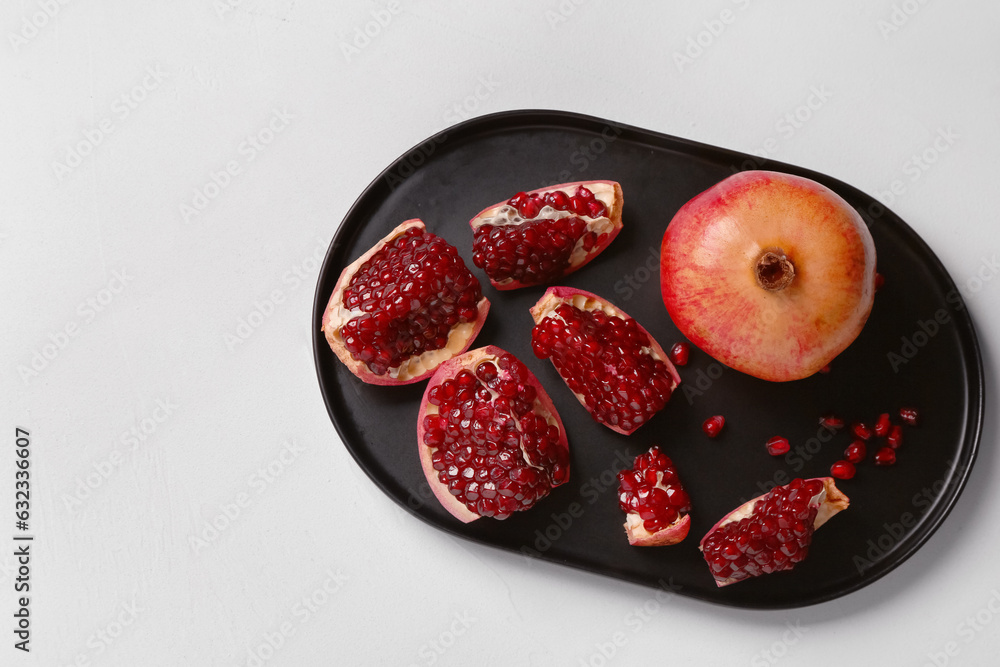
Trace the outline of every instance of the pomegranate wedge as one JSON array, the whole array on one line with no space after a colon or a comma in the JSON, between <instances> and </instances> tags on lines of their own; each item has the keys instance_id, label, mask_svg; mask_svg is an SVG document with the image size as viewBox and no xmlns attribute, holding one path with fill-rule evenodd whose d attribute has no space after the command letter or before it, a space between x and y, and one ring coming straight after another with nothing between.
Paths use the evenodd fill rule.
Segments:
<instances>
[{"instance_id":1,"label":"pomegranate wedge","mask_svg":"<svg viewBox=\"0 0 1000 667\"><path fill-rule=\"evenodd\" d=\"M619 506L626 514L625 530L630 544L634 546L665 546L679 543L687 536L690 526L690 500L681 483L671 459L662 453L658 446L653 446L649 451L636 457L633 469L619 472Z\"/></svg>"},{"instance_id":2,"label":"pomegranate wedge","mask_svg":"<svg viewBox=\"0 0 1000 667\"><path fill-rule=\"evenodd\" d=\"M621 218L623 203L622 190L618 183L607 181L587 181L555 185L525 193L518 193L508 200L485 209L469 222L474 234L473 259L476 266L484 270L495 288L502 290L549 283L584 266L606 248L622 228Z\"/></svg>"},{"instance_id":3,"label":"pomegranate wedge","mask_svg":"<svg viewBox=\"0 0 1000 667\"><path fill-rule=\"evenodd\" d=\"M536 357L549 359L579 401L597 421L624 435L632 433L664 407L681 378L659 344L633 319L609 302L592 293L565 287L551 287L530 310L536 324L532 332L532 346Z\"/></svg>"},{"instance_id":4,"label":"pomegranate wedge","mask_svg":"<svg viewBox=\"0 0 1000 667\"><path fill-rule=\"evenodd\" d=\"M482 294L480 283L463 262L455 247L426 230L422 221L415 219L402 223L343 271L336 284L323 317L322 330L331 348L352 373L365 382L378 385L410 384L425 379L442 363L468 349L482 327L489 309L489 302Z\"/></svg>"},{"instance_id":5,"label":"pomegranate wedge","mask_svg":"<svg viewBox=\"0 0 1000 667\"><path fill-rule=\"evenodd\" d=\"M791 569L807 557L813 532L833 516L849 506L849 498L837 489L834 479L828 477L805 480L798 479L747 502L725 516L702 539L699 546L719 588L749 578Z\"/></svg>"},{"instance_id":6,"label":"pomegranate wedge","mask_svg":"<svg viewBox=\"0 0 1000 667\"><path fill-rule=\"evenodd\" d=\"M467 352L442 364L433 375L426 389L419 409L418 428L419 457L426 478L435 495L447 511L466 524L483 516L506 520L513 512L528 509L547 495L551 489L566 482L569 476L569 454L565 429L548 395L528 368L513 355L495 346L488 346Z\"/></svg>"}]
</instances>

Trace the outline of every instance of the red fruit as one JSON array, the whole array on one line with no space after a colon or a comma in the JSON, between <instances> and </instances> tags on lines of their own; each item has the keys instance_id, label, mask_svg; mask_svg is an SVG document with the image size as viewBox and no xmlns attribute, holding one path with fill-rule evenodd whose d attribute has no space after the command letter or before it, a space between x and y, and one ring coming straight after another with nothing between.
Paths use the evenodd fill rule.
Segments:
<instances>
[{"instance_id":1,"label":"red fruit","mask_svg":"<svg viewBox=\"0 0 1000 667\"><path fill-rule=\"evenodd\" d=\"M902 420L910 426L917 426L919 422L919 412L914 408L900 408L899 414Z\"/></svg>"},{"instance_id":2,"label":"red fruit","mask_svg":"<svg viewBox=\"0 0 1000 667\"><path fill-rule=\"evenodd\" d=\"M672 362L676 366L684 366L688 363L690 351L688 344L683 342L679 342L674 345L669 352L669 356Z\"/></svg>"},{"instance_id":3,"label":"red fruit","mask_svg":"<svg viewBox=\"0 0 1000 667\"><path fill-rule=\"evenodd\" d=\"M708 437L713 438L719 434L725 423L725 418L721 415L716 415L708 419L703 423L702 428L703 431Z\"/></svg>"},{"instance_id":4,"label":"red fruit","mask_svg":"<svg viewBox=\"0 0 1000 667\"><path fill-rule=\"evenodd\" d=\"M820 424L829 429L834 430L839 430L845 426L845 421L841 418L831 414L820 417Z\"/></svg>"},{"instance_id":5,"label":"red fruit","mask_svg":"<svg viewBox=\"0 0 1000 667\"><path fill-rule=\"evenodd\" d=\"M565 287L551 287L530 310L536 325L532 332L532 346L536 357L549 359L576 397L595 419L618 433L629 435L661 410L680 381L677 372L659 344L633 319L609 302L592 293Z\"/></svg>"},{"instance_id":6,"label":"red fruit","mask_svg":"<svg viewBox=\"0 0 1000 667\"><path fill-rule=\"evenodd\" d=\"M855 436L866 441L872 437L872 429L866 424L859 422L852 423L852 431Z\"/></svg>"},{"instance_id":7,"label":"red fruit","mask_svg":"<svg viewBox=\"0 0 1000 667\"><path fill-rule=\"evenodd\" d=\"M874 434L878 437L883 437L887 435L891 426L890 415L887 413L883 413L878 418L874 427Z\"/></svg>"},{"instance_id":8,"label":"red fruit","mask_svg":"<svg viewBox=\"0 0 1000 667\"><path fill-rule=\"evenodd\" d=\"M896 460L896 451L890 447L882 447L875 455L874 460L876 465L881 466L890 466L895 464Z\"/></svg>"},{"instance_id":9,"label":"red fruit","mask_svg":"<svg viewBox=\"0 0 1000 667\"><path fill-rule=\"evenodd\" d=\"M780 456L786 454L790 449L790 445L788 440L781 436L775 436L767 441L766 446L768 453L774 456Z\"/></svg>"},{"instance_id":10,"label":"red fruit","mask_svg":"<svg viewBox=\"0 0 1000 667\"><path fill-rule=\"evenodd\" d=\"M898 425L894 425L891 430L888 436L887 441L888 446L893 449L897 449L901 446L903 439L902 428Z\"/></svg>"},{"instance_id":11,"label":"red fruit","mask_svg":"<svg viewBox=\"0 0 1000 667\"><path fill-rule=\"evenodd\" d=\"M865 442L861 440L856 440L846 448L844 455L847 461L853 464L857 464L863 461L866 456L867 450Z\"/></svg>"},{"instance_id":12,"label":"red fruit","mask_svg":"<svg viewBox=\"0 0 1000 667\"><path fill-rule=\"evenodd\" d=\"M661 284L664 301L674 323L692 343L726 365L764 380L787 381L808 377L819 371L855 340L867 320L873 304L876 255L871 235L859 214L836 193L809 179L777 172L747 171L731 176L687 202L668 225L661 248Z\"/></svg>"},{"instance_id":13,"label":"red fruit","mask_svg":"<svg viewBox=\"0 0 1000 667\"><path fill-rule=\"evenodd\" d=\"M322 329L331 348L350 371L366 383L381 385L409 384L425 379L442 363L468 349L482 327L489 309L489 301L483 296L479 281L467 268L454 246L426 231L423 222L414 218L403 223L341 272L322 319Z\"/></svg>"},{"instance_id":14,"label":"red fruit","mask_svg":"<svg viewBox=\"0 0 1000 667\"><path fill-rule=\"evenodd\" d=\"M854 477L856 473L855 465L849 461L841 460L834 463L831 467L830 471L832 476L838 479L846 480Z\"/></svg>"},{"instance_id":15,"label":"red fruit","mask_svg":"<svg viewBox=\"0 0 1000 667\"><path fill-rule=\"evenodd\" d=\"M656 445L647 452L636 457L633 469L619 472L619 505L627 516L624 526L630 544L634 546L663 546L675 544L683 540L688 533L690 525L690 500L680 481L670 458L663 454Z\"/></svg>"},{"instance_id":16,"label":"red fruit","mask_svg":"<svg viewBox=\"0 0 1000 667\"><path fill-rule=\"evenodd\" d=\"M566 482L569 476L569 454L565 429L548 395L532 373L515 357L494 345L469 351L442 364L433 375L424 393L419 412L417 435L420 461L426 478L435 495L449 513L466 523L484 516L505 520L512 512L528 509L547 495L551 489Z\"/></svg>"},{"instance_id":17,"label":"red fruit","mask_svg":"<svg viewBox=\"0 0 1000 667\"><path fill-rule=\"evenodd\" d=\"M487 208L469 222L474 234L473 259L476 266L484 270L495 288L502 290L549 283L582 267L603 251L620 232L623 197L620 184L609 181L589 181L551 186L527 193L519 193L509 200Z\"/></svg>"},{"instance_id":18,"label":"red fruit","mask_svg":"<svg viewBox=\"0 0 1000 667\"><path fill-rule=\"evenodd\" d=\"M834 515L848 507L850 499L838 490L832 478L818 478L808 480L796 479L742 505L724 517L701 540L700 547L717 585L721 587L752 577L790 569L806 558L811 543L813 532Z\"/></svg>"}]
</instances>

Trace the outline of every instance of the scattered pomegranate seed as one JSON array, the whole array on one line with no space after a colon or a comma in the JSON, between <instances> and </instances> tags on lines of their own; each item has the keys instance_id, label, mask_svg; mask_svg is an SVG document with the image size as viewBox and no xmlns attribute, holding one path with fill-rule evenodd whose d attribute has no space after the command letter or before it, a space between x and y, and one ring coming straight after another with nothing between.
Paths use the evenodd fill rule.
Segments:
<instances>
[{"instance_id":1,"label":"scattered pomegranate seed","mask_svg":"<svg viewBox=\"0 0 1000 667\"><path fill-rule=\"evenodd\" d=\"M890 466L896 463L896 452L890 447L882 447L875 455L874 459L877 466Z\"/></svg>"},{"instance_id":2,"label":"scattered pomegranate seed","mask_svg":"<svg viewBox=\"0 0 1000 667\"><path fill-rule=\"evenodd\" d=\"M874 283L874 288L876 292L880 290L884 283L884 279L883 275L877 272L875 276Z\"/></svg>"},{"instance_id":3,"label":"scattered pomegranate seed","mask_svg":"<svg viewBox=\"0 0 1000 667\"><path fill-rule=\"evenodd\" d=\"M902 427L898 425L894 425L888 436L887 441L889 447L893 449L898 449L902 443L903 438L902 431Z\"/></svg>"},{"instance_id":4,"label":"scattered pomegranate seed","mask_svg":"<svg viewBox=\"0 0 1000 667\"><path fill-rule=\"evenodd\" d=\"M780 456L786 454L790 449L790 445L788 440L781 436L775 436L768 440L766 444L767 451L773 456Z\"/></svg>"},{"instance_id":5,"label":"scattered pomegranate seed","mask_svg":"<svg viewBox=\"0 0 1000 667\"><path fill-rule=\"evenodd\" d=\"M861 440L856 440L846 448L844 455L846 460L853 464L857 464L863 461L866 456L867 450L865 442Z\"/></svg>"},{"instance_id":6,"label":"scattered pomegranate seed","mask_svg":"<svg viewBox=\"0 0 1000 667\"><path fill-rule=\"evenodd\" d=\"M883 437L887 435L891 425L889 413L884 413L879 416L874 428L874 434L879 437Z\"/></svg>"},{"instance_id":7,"label":"scattered pomegranate seed","mask_svg":"<svg viewBox=\"0 0 1000 667\"><path fill-rule=\"evenodd\" d=\"M830 472L833 477L845 480L853 478L857 472L854 464L845 460L841 460L834 463L831 467Z\"/></svg>"},{"instance_id":8,"label":"scattered pomegranate seed","mask_svg":"<svg viewBox=\"0 0 1000 667\"><path fill-rule=\"evenodd\" d=\"M725 423L725 418L721 415L717 415L709 418L702 424L702 429L707 436L714 439L721 431Z\"/></svg>"},{"instance_id":9,"label":"scattered pomegranate seed","mask_svg":"<svg viewBox=\"0 0 1000 667\"><path fill-rule=\"evenodd\" d=\"M669 355L671 362L677 366L684 366L688 363L690 351L690 348L688 344L684 342L677 342L670 350Z\"/></svg>"},{"instance_id":10,"label":"scattered pomegranate seed","mask_svg":"<svg viewBox=\"0 0 1000 667\"><path fill-rule=\"evenodd\" d=\"M872 437L872 431L869 426L861 422L855 422L852 426L852 431L856 437L866 441Z\"/></svg>"},{"instance_id":11,"label":"scattered pomegranate seed","mask_svg":"<svg viewBox=\"0 0 1000 667\"><path fill-rule=\"evenodd\" d=\"M901 419L910 426L917 426L919 422L919 412L914 408L904 408L906 407L900 409L899 414Z\"/></svg>"},{"instance_id":12,"label":"scattered pomegranate seed","mask_svg":"<svg viewBox=\"0 0 1000 667\"><path fill-rule=\"evenodd\" d=\"M832 365L828 364L824 366L819 370L819 373L826 374L830 373L831 371L831 366Z\"/></svg>"},{"instance_id":13,"label":"scattered pomegranate seed","mask_svg":"<svg viewBox=\"0 0 1000 667\"><path fill-rule=\"evenodd\" d=\"M828 414L820 418L819 423L825 427L834 430L839 430L845 426L845 422L843 419L832 414Z\"/></svg>"}]
</instances>

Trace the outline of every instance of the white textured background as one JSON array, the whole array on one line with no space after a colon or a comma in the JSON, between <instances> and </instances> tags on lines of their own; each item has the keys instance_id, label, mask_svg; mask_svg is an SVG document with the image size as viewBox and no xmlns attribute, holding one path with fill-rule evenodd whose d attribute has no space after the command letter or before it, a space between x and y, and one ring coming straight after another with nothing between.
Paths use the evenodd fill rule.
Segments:
<instances>
[{"instance_id":1,"label":"white textured background","mask_svg":"<svg viewBox=\"0 0 1000 667\"><path fill-rule=\"evenodd\" d=\"M23 0L0 7L0 331L2 410L0 445L0 543L8 545L15 425L33 433L34 633L30 657L12 649L13 557L0 547L0 665L396 665L863 664L992 664L1000 648L1000 550L994 332L1000 327L1000 281L992 268L968 300L984 347L989 392L982 453L958 508L928 544L894 573L846 599L800 610L762 613L721 608L510 555L450 538L402 512L365 477L339 443L316 386L308 327L317 261L352 201L389 162L431 134L467 117L516 107L572 110L810 167L886 198L897 180L891 206L928 241L960 284L967 285L999 250L996 159L1000 142L1000 4L986 0L947 3L911 0L636 2L585 0L492 3L187 0ZM235 173L200 212L181 212L227 163ZM269 313L242 344L226 338L258 307ZM229 525L213 537L205 526L229 512ZM935 161L921 169L911 159L926 152ZM271 142L254 149L246 137L259 134Z\"/></svg>"}]
</instances>

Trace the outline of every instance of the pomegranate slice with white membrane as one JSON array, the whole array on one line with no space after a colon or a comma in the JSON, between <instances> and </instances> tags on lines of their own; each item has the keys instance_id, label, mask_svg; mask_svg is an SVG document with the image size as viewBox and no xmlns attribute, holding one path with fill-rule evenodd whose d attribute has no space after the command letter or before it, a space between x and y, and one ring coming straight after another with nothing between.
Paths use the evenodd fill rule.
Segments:
<instances>
[{"instance_id":1,"label":"pomegranate slice with white membrane","mask_svg":"<svg viewBox=\"0 0 1000 667\"><path fill-rule=\"evenodd\" d=\"M611 181L587 181L555 185L528 192L520 192L507 201L488 207L469 221L474 234L473 259L476 266L484 270L495 288L502 290L549 283L580 268L592 260L610 244L622 228L623 195L619 184Z\"/></svg>"},{"instance_id":2,"label":"pomegranate slice with white membrane","mask_svg":"<svg viewBox=\"0 0 1000 667\"><path fill-rule=\"evenodd\" d=\"M381 385L410 384L428 378L441 363L468 349L482 327L489 309L489 301L483 296L479 281L466 266L455 247L426 230L422 221L413 218L399 225L341 273L323 316L322 329L331 348L351 372L366 383Z\"/></svg>"},{"instance_id":3,"label":"pomegranate slice with white membrane","mask_svg":"<svg viewBox=\"0 0 1000 667\"><path fill-rule=\"evenodd\" d=\"M659 446L653 446L649 451L636 457L633 468L619 473L619 506L626 514L625 530L630 544L634 546L664 546L676 544L687 536L690 526L690 499L681 483L672 460L660 451Z\"/></svg>"}]
</instances>

